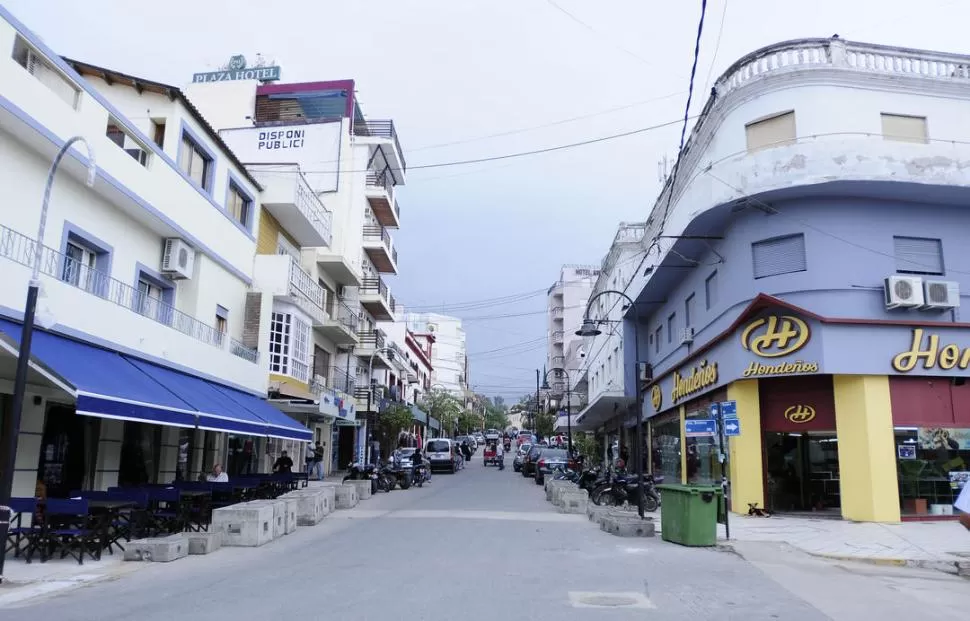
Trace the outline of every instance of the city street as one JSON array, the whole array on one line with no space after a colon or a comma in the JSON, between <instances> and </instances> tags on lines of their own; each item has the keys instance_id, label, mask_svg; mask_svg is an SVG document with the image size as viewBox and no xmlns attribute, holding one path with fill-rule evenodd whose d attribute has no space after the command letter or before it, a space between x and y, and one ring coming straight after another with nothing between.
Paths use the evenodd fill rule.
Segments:
<instances>
[{"instance_id":1,"label":"city street","mask_svg":"<svg viewBox=\"0 0 970 621\"><path fill-rule=\"evenodd\" d=\"M122 577L3 611L7 621L43 618L83 621L110 618L160 620L174 618L224 620L265 618L412 619L438 620L454 616L467 621L537 619L682 619L689 618L818 620L860 618L864 611L879 611L891 619L905 598L920 600L923 611L936 607L935 619L957 618L959 590L966 591L966 581L939 573L829 563L771 544L747 544L740 549L750 562L731 552L706 549L687 549L655 539L619 539L600 532L582 516L558 514L546 500L542 489L510 469L483 468L479 455L456 476L436 474L430 486L380 495L360 503L356 509L333 513L322 522L259 548L225 548L209 556L191 556L170 564L150 565Z\"/></svg>"}]
</instances>

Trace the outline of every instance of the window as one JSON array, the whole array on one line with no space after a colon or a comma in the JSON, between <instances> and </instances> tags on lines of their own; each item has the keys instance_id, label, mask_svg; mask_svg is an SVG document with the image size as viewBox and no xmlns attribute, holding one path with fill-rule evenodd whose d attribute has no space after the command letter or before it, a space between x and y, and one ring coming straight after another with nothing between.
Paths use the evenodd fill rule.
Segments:
<instances>
[{"instance_id":1,"label":"window","mask_svg":"<svg viewBox=\"0 0 970 621\"><path fill-rule=\"evenodd\" d=\"M106 136L113 142L121 148L140 164L146 168L149 161L149 154L150 150L125 129L121 125L121 123L110 116L106 128Z\"/></svg>"},{"instance_id":2,"label":"window","mask_svg":"<svg viewBox=\"0 0 970 621\"><path fill-rule=\"evenodd\" d=\"M109 287L111 266L111 247L93 236L69 223L65 223L62 239L61 252L63 256L60 278L65 282L100 296L107 296Z\"/></svg>"},{"instance_id":3,"label":"window","mask_svg":"<svg viewBox=\"0 0 970 621\"><path fill-rule=\"evenodd\" d=\"M310 325L290 313L273 312L271 317L269 350L270 358L270 372L290 376L302 382L309 382L309 359Z\"/></svg>"},{"instance_id":4,"label":"window","mask_svg":"<svg viewBox=\"0 0 970 621\"><path fill-rule=\"evenodd\" d=\"M96 267L96 253L79 243L68 242L66 250L62 276L62 280L79 287L88 290L93 280Z\"/></svg>"},{"instance_id":5,"label":"window","mask_svg":"<svg viewBox=\"0 0 970 621\"><path fill-rule=\"evenodd\" d=\"M685 303L685 328L689 328L693 325L692 321L694 313L695 294L692 293L686 298Z\"/></svg>"},{"instance_id":6,"label":"window","mask_svg":"<svg viewBox=\"0 0 970 621\"><path fill-rule=\"evenodd\" d=\"M215 316L216 342L220 344L223 342L223 338L228 330L228 317L229 313L227 308L217 304Z\"/></svg>"},{"instance_id":7,"label":"window","mask_svg":"<svg viewBox=\"0 0 970 621\"><path fill-rule=\"evenodd\" d=\"M706 310L712 309L717 302L718 298L718 286L717 271L714 271L705 281Z\"/></svg>"},{"instance_id":8,"label":"window","mask_svg":"<svg viewBox=\"0 0 970 621\"><path fill-rule=\"evenodd\" d=\"M328 378L331 358L331 354L325 350L317 346L314 346L313 367L313 375Z\"/></svg>"},{"instance_id":9,"label":"window","mask_svg":"<svg viewBox=\"0 0 970 621\"><path fill-rule=\"evenodd\" d=\"M147 280L143 279L139 279L137 287L136 298L136 308L138 312L153 319L158 320L161 315L161 309L163 305L162 288Z\"/></svg>"},{"instance_id":10,"label":"window","mask_svg":"<svg viewBox=\"0 0 970 621\"><path fill-rule=\"evenodd\" d=\"M944 268L941 239L893 236L894 250L897 272L902 273L928 275L944 275Z\"/></svg>"},{"instance_id":11,"label":"window","mask_svg":"<svg viewBox=\"0 0 970 621\"><path fill-rule=\"evenodd\" d=\"M233 219L241 224L248 229L252 210L253 201L241 188L234 183L230 181L226 205L226 211Z\"/></svg>"},{"instance_id":12,"label":"window","mask_svg":"<svg viewBox=\"0 0 970 621\"><path fill-rule=\"evenodd\" d=\"M151 124L152 133L151 131L152 138L155 143L160 149L164 147L164 142L166 126L166 123L164 119L152 119Z\"/></svg>"},{"instance_id":13,"label":"window","mask_svg":"<svg viewBox=\"0 0 970 621\"><path fill-rule=\"evenodd\" d=\"M190 136L183 132L180 147L178 161L181 170L202 189L211 192L213 158L206 153L198 143L193 140Z\"/></svg>"},{"instance_id":14,"label":"window","mask_svg":"<svg viewBox=\"0 0 970 621\"><path fill-rule=\"evenodd\" d=\"M881 113L881 121L883 138L887 140L921 143L928 143L926 117Z\"/></svg>"},{"instance_id":15,"label":"window","mask_svg":"<svg viewBox=\"0 0 970 621\"><path fill-rule=\"evenodd\" d=\"M754 151L759 149L776 147L794 143L796 138L795 113L791 111L753 122L745 126L748 151Z\"/></svg>"},{"instance_id":16,"label":"window","mask_svg":"<svg viewBox=\"0 0 970 621\"><path fill-rule=\"evenodd\" d=\"M12 58L30 74L74 109L78 108L81 90L64 74L35 50L21 37L17 35L13 49Z\"/></svg>"},{"instance_id":17,"label":"window","mask_svg":"<svg viewBox=\"0 0 970 621\"><path fill-rule=\"evenodd\" d=\"M675 321L676 317L675 313L673 313L668 316L667 321L667 339L668 343L673 343Z\"/></svg>"},{"instance_id":18,"label":"window","mask_svg":"<svg viewBox=\"0 0 970 621\"><path fill-rule=\"evenodd\" d=\"M807 271L804 234L796 234L759 241L752 244L753 264L754 279L784 274Z\"/></svg>"},{"instance_id":19,"label":"window","mask_svg":"<svg viewBox=\"0 0 970 621\"><path fill-rule=\"evenodd\" d=\"M661 348L661 344L662 326L656 328L654 336L655 352L659 354Z\"/></svg>"}]
</instances>

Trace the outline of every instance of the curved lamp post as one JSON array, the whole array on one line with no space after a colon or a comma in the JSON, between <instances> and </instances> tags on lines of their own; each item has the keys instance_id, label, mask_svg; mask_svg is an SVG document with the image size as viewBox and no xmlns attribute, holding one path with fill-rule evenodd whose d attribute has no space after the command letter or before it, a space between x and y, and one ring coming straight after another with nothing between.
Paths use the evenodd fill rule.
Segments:
<instances>
[{"instance_id":1,"label":"curved lamp post","mask_svg":"<svg viewBox=\"0 0 970 621\"><path fill-rule=\"evenodd\" d=\"M565 378L565 382L567 406L567 435L568 453L571 458L573 455L573 447L571 429L571 412L570 387L568 371L561 367L557 367L548 370L543 380L542 390L551 390L547 380L549 373L556 372L561 372Z\"/></svg>"},{"instance_id":2,"label":"curved lamp post","mask_svg":"<svg viewBox=\"0 0 970 621\"><path fill-rule=\"evenodd\" d=\"M28 288L14 384L14 391L6 450L6 461L3 465L2 476L0 480L0 547L7 541L10 513L9 502L12 495L13 475L18 444L18 438L26 389L26 384L40 283L40 266L43 258L44 240L49 203L56 172L63 158L75 143L82 143L87 151L87 186L93 187L97 173L94 151L90 144L81 136L73 136L64 143L56 155L50 167L45 187L32 266L32 273ZM3 579L4 555L0 553L0 583Z\"/></svg>"},{"instance_id":3,"label":"curved lamp post","mask_svg":"<svg viewBox=\"0 0 970 621\"><path fill-rule=\"evenodd\" d=\"M636 452L636 470L641 491L638 495L638 513L640 517L644 517L643 495L642 491L643 479L643 428L641 393L639 381L639 346L638 321L635 317L634 327L635 372L634 376L635 398L637 414L637 429L635 446ZM582 327L574 333L579 336L596 336L602 333L598 326L598 322L590 318L589 313L593 303L599 298L607 294L615 294L625 299L631 308L635 306L633 299L623 292L616 290L605 290L590 298L586 307Z\"/></svg>"}]
</instances>

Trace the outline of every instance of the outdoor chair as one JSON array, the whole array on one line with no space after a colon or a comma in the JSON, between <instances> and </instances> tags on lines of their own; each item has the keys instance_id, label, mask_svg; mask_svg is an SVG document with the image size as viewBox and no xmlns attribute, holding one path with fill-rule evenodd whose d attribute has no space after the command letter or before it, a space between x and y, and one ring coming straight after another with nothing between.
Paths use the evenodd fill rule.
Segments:
<instances>
[{"instance_id":1,"label":"outdoor chair","mask_svg":"<svg viewBox=\"0 0 970 621\"><path fill-rule=\"evenodd\" d=\"M100 560L102 544L98 530L93 527L93 522L89 514L88 500L84 499L47 499L45 505L43 531L41 544L53 554L59 552L61 558L70 556L83 565L85 553L95 560Z\"/></svg>"}]
</instances>

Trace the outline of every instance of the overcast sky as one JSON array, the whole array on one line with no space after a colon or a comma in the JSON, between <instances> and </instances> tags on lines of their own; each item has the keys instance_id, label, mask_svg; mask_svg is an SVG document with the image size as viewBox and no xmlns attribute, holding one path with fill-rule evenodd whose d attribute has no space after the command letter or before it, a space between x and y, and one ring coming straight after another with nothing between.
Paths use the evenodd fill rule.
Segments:
<instances>
[{"instance_id":1,"label":"overcast sky","mask_svg":"<svg viewBox=\"0 0 970 621\"><path fill-rule=\"evenodd\" d=\"M282 82L354 78L365 115L395 120L409 166L435 164L551 147L654 125L682 118L701 0L343 0L291 0L281 3L211 0L168 0L150 5L119 0L0 0L60 54L183 87L194 72L211 70L239 52L250 58L259 52L282 67ZM545 292L563 263L598 263L609 248L618 221L645 221L658 191L658 162L676 155L679 127L670 127L625 138L534 156L467 166L436 167L412 171L400 196L403 228L395 233L402 275L387 279L397 300L416 310L438 310L466 317L472 384L481 393L514 397L534 390L534 369L543 365L546 345ZM965 53L970 10L968 0L710 0L708 7L693 108L699 110L719 73L744 54L771 43L793 38L839 36L846 39Z\"/></svg>"}]
</instances>

